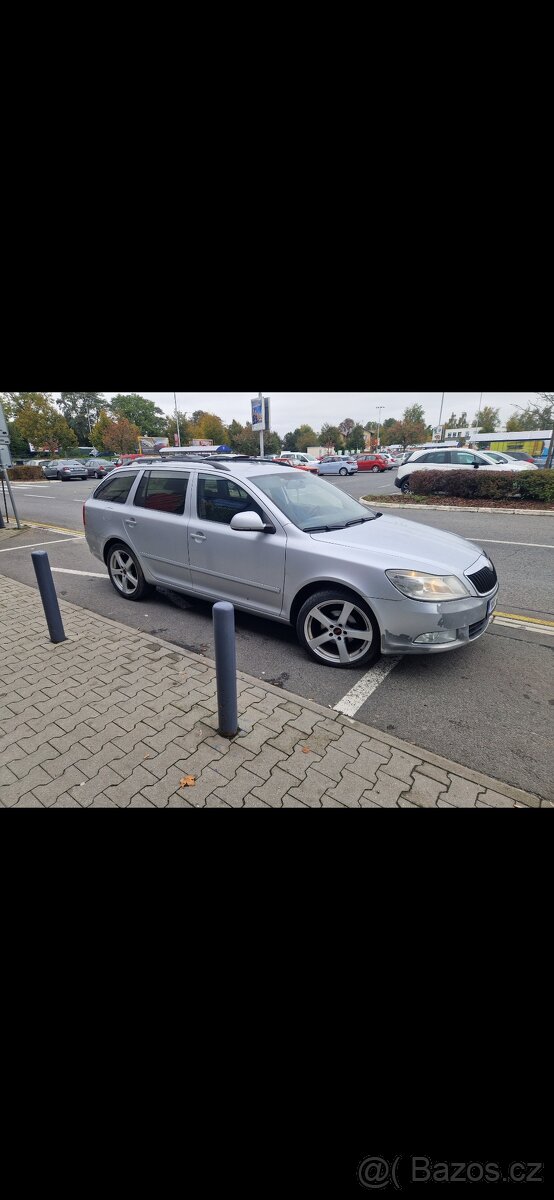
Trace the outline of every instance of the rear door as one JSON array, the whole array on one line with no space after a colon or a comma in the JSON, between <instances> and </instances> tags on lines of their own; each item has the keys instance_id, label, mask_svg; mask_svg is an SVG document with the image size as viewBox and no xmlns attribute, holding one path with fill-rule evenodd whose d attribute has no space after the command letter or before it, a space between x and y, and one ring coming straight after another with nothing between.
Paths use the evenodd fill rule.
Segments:
<instances>
[{"instance_id":1,"label":"rear door","mask_svg":"<svg viewBox=\"0 0 554 1200\"><path fill-rule=\"evenodd\" d=\"M127 505L124 516L127 539L150 574L158 582L170 587L190 589L192 585L188 556L187 525L187 506L190 478L190 471L180 470L174 472L167 468L155 469L144 470L131 505Z\"/></svg>"},{"instance_id":2,"label":"rear door","mask_svg":"<svg viewBox=\"0 0 554 1200\"><path fill-rule=\"evenodd\" d=\"M189 524L189 557L193 589L206 597L228 600L268 615L279 615L282 610L285 568L286 535L283 528L263 507L246 487L226 474L218 475L198 472L196 476L196 494L191 496L191 514ZM264 522L275 527L275 533L234 531L229 525L236 512L255 511ZM194 492L194 480L190 488Z\"/></svg>"}]
</instances>

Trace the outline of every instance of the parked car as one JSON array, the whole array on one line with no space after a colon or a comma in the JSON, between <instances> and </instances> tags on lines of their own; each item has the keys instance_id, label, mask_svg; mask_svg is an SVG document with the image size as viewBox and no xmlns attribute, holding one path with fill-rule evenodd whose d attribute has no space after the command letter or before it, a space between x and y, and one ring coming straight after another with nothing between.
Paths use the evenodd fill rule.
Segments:
<instances>
[{"instance_id":1,"label":"parked car","mask_svg":"<svg viewBox=\"0 0 554 1200\"><path fill-rule=\"evenodd\" d=\"M139 465L148 465L154 463L159 463L163 461L160 455L155 455L147 456L136 454L127 454L119 457L113 465L115 469L124 466L134 465L136 462Z\"/></svg>"},{"instance_id":2,"label":"parked car","mask_svg":"<svg viewBox=\"0 0 554 1200\"><path fill-rule=\"evenodd\" d=\"M412 491L411 477L420 470L444 470L478 468L497 471L517 471L531 469L530 464L513 461L509 462L497 462L487 456L485 452L478 452L462 449L440 449L412 451L407 460L399 467L394 485L404 492Z\"/></svg>"},{"instance_id":3,"label":"parked car","mask_svg":"<svg viewBox=\"0 0 554 1200\"><path fill-rule=\"evenodd\" d=\"M115 463L112 461L106 460L99 457L94 459L94 457L84 461L87 468L88 477L101 478L114 469Z\"/></svg>"},{"instance_id":4,"label":"parked car","mask_svg":"<svg viewBox=\"0 0 554 1200\"><path fill-rule=\"evenodd\" d=\"M295 455L285 453L273 459L275 461L282 465L288 465L312 472L317 473L318 467L318 460L306 455L295 454Z\"/></svg>"},{"instance_id":5,"label":"parked car","mask_svg":"<svg viewBox=\"0 0 554 1200\"><path fill-rule=\"evenodd\" d=\"M513 455L490 450L485 451L478 451L484 458L495 463L509 463L514 469L517 462L519 470L523 464L524 469L534 469L536 465L533 459L523 455L523 459L517 458Z\"/></svg>"},{"instance_id":6,"label":"parked car","mask_svg":"<svg viewBox=\"0 0 554 1200\"><path fill-rule=\"evenodd\" d=\"M392 453L382 450L377 451L377 453L386 459L389 465L390 469L394 468L399 466L401 461L400 456L391 454Z\"/></svg>"},{"instance_id":7,"label":"parked car","mask_svg":"<svg viewBox=\"0 0 554 1200\"><path fill-rule=\"evenodd\" d=\"M379 454L373 453L358 455L357 460L358 470L372 471L376 473L385 471L392 468L392 462L390 465L386 458Z\"/></svg>"},{"instance_id":8,"label":"parked car","mask_svg":"<svg viewBox=\"0 0 554 1200\"><path fill-rule=\"evenodd\" d=\"M88 471L84 461L66 459L49 461L43 464L42 469L44 476L49 479L57 479L66 481L72 479L88 479Z\"/></svg>"},{"instance_id":9,"label":"parked car","mask_svg":"<svg viewBox=\"0 0 554 1200\"><path fill-rule=\"evenodd\" d=\"M536 465L536 460L530 455L522 451L510 451L502 456L507 458L525 462ZM498 452L490 450L486 452L489 454Z\"/></svg>"},{"instance_id":10,"label":"parked car","mask_svg":"<svg viewBox=\"0 0 554 1200\"><path fill-rule=\"evenodd\" d=\"M358 464L355 458L343 456L332 457L319 461L317 474L321 476L328 475L340 475L342 476L351 475L358 472Z\"/></svg>"},{"instance_id":11,"label":"parked car","mask_svg":"<svg viewBox=\"0 0 554 1200\"><path fill-rule=\"evenodd\" d=\"M211 601L224 599L249 612L294 626L301 644L317 663L340 668L370 666L381 654L429 654L467 646L485 633L496 603L498 584L494 564L479 546L456 535L415 522L373 511L337 488L327 488L323 481L287 466L257 462L196 462L121 468L100 482L83 506L86 539L91 552L106 564L114 590L124 599L138 602L156 585Z\"/></svg>"}]
</instances>

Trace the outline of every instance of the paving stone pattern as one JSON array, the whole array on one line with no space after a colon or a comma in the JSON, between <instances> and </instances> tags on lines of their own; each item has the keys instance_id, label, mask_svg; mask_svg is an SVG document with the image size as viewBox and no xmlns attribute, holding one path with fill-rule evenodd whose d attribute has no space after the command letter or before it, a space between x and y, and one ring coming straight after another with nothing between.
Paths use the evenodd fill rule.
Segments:
<instances>
[{"instance_id":1,"label":"paving stone pattern","mask_svg":"<svg viewBox=\"0 0 554 1200\"><path fill-rule=\"evenodd\" d=\"M512 788L317 705L240 673L237 681L240 733L232 742L218 735L215 670L213 662L70 604L59 602L68 640L56 646L50 643L38 591L0 575L0 800L2 807L165 808L453 808L553 807L551 801ZM181 785L186 776L194 780L193 786Z\"/></svg>"}]
</instances>

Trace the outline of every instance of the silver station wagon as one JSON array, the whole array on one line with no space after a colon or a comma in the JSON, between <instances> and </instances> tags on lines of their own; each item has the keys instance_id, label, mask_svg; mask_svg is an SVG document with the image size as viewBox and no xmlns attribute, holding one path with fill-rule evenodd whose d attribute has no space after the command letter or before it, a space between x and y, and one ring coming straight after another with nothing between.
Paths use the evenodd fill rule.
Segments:
<instances>
[{"instance_id":1,"label":"silver station wagon","mask_svg":"<svg viewBox=\"0 0 554 1200\"><path fill-rule=\"evenodd\" d=\"M254 460L211 460L120 468L109 475L86 501L82 510L88 547L105 564L116 592L125 600L138 601L157 585L212 601L224 599L249 612L295 626L302 647L319 663L341 668L370 666L382 652L386 655L435 653L466 646L487 631L499 589L494 565L479 546L453 534L366 508L337 487L295 468Z\"/></svg>"}]
</instances>

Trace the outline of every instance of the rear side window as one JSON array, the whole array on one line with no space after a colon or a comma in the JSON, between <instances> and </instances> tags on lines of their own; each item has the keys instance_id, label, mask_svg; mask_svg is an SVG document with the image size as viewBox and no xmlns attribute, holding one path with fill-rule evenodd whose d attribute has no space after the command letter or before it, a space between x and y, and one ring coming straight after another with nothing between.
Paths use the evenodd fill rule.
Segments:
<instances>
[{"instance_id":1,"label":"rear side window","mask_svg":"<svg viewBox=\"0 0 554 1200\"><path fill-rule=\"evenodd\" d=\"M113 503L124 504L136 479L136 474L132 474L125 475L118 471L113 474L103 483L99 487L94 494L94 498Z\"/></svg>"},{"instance_id":2,"label":"rear side window","mask_svg":"<svg viewBox=\"0 0 554 1200\"><path fill-rule=\"evenodd\" d=\"M430 452L418 458L418 463L426 463L445 464L450 463L450 453L445 451L439 452Z\"/></svg>"},{"instance_id":3,"label":"rear side window","mask_svg":"<svg viewBox=\"0 0 554 1200\"><path fill-rule=\"evenodd\" d=\"M144 473L137 489L134 500L134 506L145 508L173 515L182 515L184 511L186 493L190 474L183 472L171 474L165 470L161 471L152 470Z\"/></svg>"},{"instance_id":4,"label":"rear side window","mask_svg":"<svg viewBox=\"0 0 554 1200\"><path fill-rule=\"evenodd\" d=\"M198 478L197 491L197 506L198 518L224 524L229 524L235 514L253 510L265 521L265 515L252 496L231 479L200 474Z\"/></svg>"},{"instance_id":5,"label":"rear side window","mask_svg":"<svg viewBox=\"0 0 554 1200\"><path fill-rule=\"evenodd\" d=\"M464 465L471 466L476 462L484 464L486 461L467 451L452 451L452 460L454 464L463 466Z\"/></svg>"}]
</instances>

